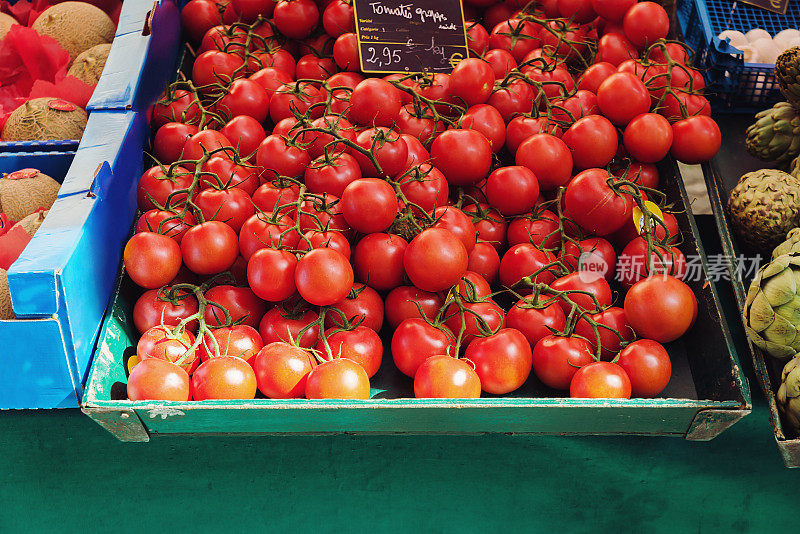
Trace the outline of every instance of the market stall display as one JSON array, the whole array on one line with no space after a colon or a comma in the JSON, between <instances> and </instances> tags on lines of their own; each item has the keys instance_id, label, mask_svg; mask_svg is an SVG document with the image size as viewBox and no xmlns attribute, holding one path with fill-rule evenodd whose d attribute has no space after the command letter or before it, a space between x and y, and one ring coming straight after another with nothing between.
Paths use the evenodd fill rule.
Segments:
<instances>
[{"instance_id":1,"label":"market stall display","mask_svg":"<svg viewBox=\"0 0 800 534\"><path fill-rule=\"evenodd\" d=\"M674 380L689 382L659 401L622 401L618 408L692 406L692 399L724 399L728 425L747 407L732 355L707 359L685 350L682 338L712 326L718 313L713 291L699 279L684 282L687 254L699 257L672 163L655 164L669 154L693 164L713 157L721 138L702 93L702 76L685 64L688 54L678 43L665 43L669 20L661 7L648 1L613 10L603 2L582 2L578 20L558 18L573 10L566 2L497 17L498 9L467 12L479 21L466 26L475 58L463 59L450 73L364 77L360 70L350 4L334 1L321 10L311 1L267 3L269 20L241 13L235 2L222 20L203 15L207 0L193 0L183 9L184 26L198 52L185 54L181 78L153 110L155 164L141 176L137 201L142 213L124 254L126 279L104 328L83 408L99 421L134 439L144 433L137 414L151 412L148 431L204 431L244 431L211 419L207 408L237 406L265 408L252 431L300 431L348 429L313 422L313 399L353 399L348 407L438 408L442 404L402 401L411 395L446 398L517 393L518 407L558 406L566 389L576 397L659 396ZM704 378L733 372L733 392L707 389ZM276 429L268 410L298 410L296 423ZM157 424L152 414L174 412L190 422ZM354 413L355 430L368 430L376 418ZM309 404L253 399L257 395L274 399L309 397ZM399 431L423 431L429 428L419 422ZM465 406L491 407L495 398ZM724 327L712 337L725 343ZM593 24L598 12L610 18Z\"/></svg>"}]
</instances>

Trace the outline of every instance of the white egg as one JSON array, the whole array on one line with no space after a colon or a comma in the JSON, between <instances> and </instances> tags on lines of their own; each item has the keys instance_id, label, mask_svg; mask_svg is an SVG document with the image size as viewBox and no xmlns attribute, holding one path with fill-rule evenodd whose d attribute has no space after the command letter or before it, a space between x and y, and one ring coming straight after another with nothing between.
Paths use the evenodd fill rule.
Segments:
<instances>
[{"instance_id":1,"label":"white egg","mask_svg":"<svg viewBox=\"0 0 800 534\"><path fill-rule=\"evenodd\" d=\"M745 34L745 38L746 37L750 43L754 43L756 40L764 38L771 39L771 35L765 30L760 28L752 29Z\"/></svg>"},{"instance_id":2,"label":"white egg","mask_svg":"<svg viewBox=\"0 0 800 534\"><path fill-rule=\"evenodd\" d=\"M781 52L791 47L791 43L800 37L800 31L793 29L789 29L779 32L772 40Z\"/></svg>"},{"instance_id":3,"label":"white egg","mask_svg":"<svg viewBox=\"0 0 800 534\"><path fill-rule=\"evenodd\" d=\"M774 64L777 56L781 53L771 38L762 38L751 42L752 48L756 50L758 54L760 63Z\"/></svg>"},{"instance_id":4,"label":"white egg","mask_svg":"<svg viewBox=\"0 0 800 534\"><path fill-rule=\"evenodd\" d=\"M736 48L740 48L740 47L748 44L748 41L744 34L738 31L734 30L725 30L719 34L718 38L723 41L729 39L730 45Z\"/></svg>"},{"instance_id":5,"label":"white egg","mask_svg":"<svg viewBox=\"0 0 800 534\"><path fill-rule=\"evenodd\" d=\"M740 49L744 55L743 59L744 63L761 63L761 61L758 52L751 44L740 46Z\"/></svg>"}]
</instances>

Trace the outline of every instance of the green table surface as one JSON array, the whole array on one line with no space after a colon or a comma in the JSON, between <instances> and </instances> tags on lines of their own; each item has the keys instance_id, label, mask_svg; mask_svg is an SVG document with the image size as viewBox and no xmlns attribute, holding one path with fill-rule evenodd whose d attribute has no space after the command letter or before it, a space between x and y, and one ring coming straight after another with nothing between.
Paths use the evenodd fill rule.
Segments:
<instances>
[{"instance_id":1,"label":"green table surface","mask_svg":"<svg viewBox=\"0 0 800 534\"><path fill-rule=\"evenodd\" d=\"M743 351L739 354L753 391L753 412L711 442L690 442L678 438L522 436L500 435L458 436L155 437L150 443L121 443L78 410L42 411L0 411L0 532L280 532L584 532L611 531L656 532L767 532L791 523L798 499L792 492L800 471L785 469L773 438L765 401L754 380L751 363ZM714 233L711 216L698 218L704 238Z\"/></svg>"}]
</instances>

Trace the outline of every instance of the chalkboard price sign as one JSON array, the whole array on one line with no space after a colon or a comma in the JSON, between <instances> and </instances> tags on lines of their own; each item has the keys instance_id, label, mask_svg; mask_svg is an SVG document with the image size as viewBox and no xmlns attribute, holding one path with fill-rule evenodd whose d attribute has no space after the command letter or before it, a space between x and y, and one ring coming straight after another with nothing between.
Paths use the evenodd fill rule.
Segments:
<instances>
[{"instance_id":1,"label":"chalkboard price sign","mask_svg":"<svg viewBox=\"0 0 800 534\"><path fill-rule=\"evenodd\" d=\"M450 72L458 62L468 56L467 40L461 4L460 0L354 0L360 56L361 70L365 72L382 73Z\"/></svg>"},{"instance_id":2,"label":"chalkboard price sign","mask_svg":"<svg viewBox=\"0 0 800 534\"><path fill-rule=\"evenodd\" d=\"M787 8L790 0L743 0L745 3L753 5L782 15L786 14Z\"/></svg>"}]
</instances>

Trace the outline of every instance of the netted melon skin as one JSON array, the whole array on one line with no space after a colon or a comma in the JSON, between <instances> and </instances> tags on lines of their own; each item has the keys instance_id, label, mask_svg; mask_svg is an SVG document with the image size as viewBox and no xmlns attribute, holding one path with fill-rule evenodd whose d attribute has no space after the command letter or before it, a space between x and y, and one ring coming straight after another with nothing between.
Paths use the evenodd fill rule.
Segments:
<instances>
[{"instance_id":1,"label":"netted melon skin","mask_svg":"<svg viewBox=\"0 0 800 534\"><path fill-rule=\"evenodd\" d=\"M4 13L0 13L0 39L3 39L10 29L13 24L18 24L15 18L9 15Z\"/></svg>"},{"instance_id":2,"label":"netted melon skin","mask_svg":"<svg viewBox=\"0 0 800 534\"><path fill-rule=\"evenodd\" d=\"M38 98L27 101L11 113L6 122L2 134L2 139L6 141L64 140L81 138L86 127L88 116L83 109L74 104L74 110L66 111L51 108L49 103L57 99L49 98Z\"/></svg>"},{"instance_id":3,"label":"netted melon skin","mask_svg":"<svg viewBox=\"0 0 800 534\"><path fill-rule=\"evenodd\" d=\"M37 18L32 27L38 34L52 36L69 54L73 61L79 54L98 44L110 43L113 39L116 29L114 23L107 14L100 9L90 4L83 2L68 1L49 7Z\"/></svg>"},{"instance_id":4,"label":"netted melon skin","mask_svg":"<svg viewBox=\"0 0 800 534\"><path fill-rule=\"evenodd\" d=\"M89 85L96 85L101 77L104 68L111 48L111 44L101 44L93 47L81 53L74 61L68 72L68 76L74 76Z\"/></svg>"},{"instance_id":5,"label":"netted melon skin","mask_svg":"<svg viewBox=\"0 0 800 534\"><path fill-rule=\"evenodd\" d=\"M21 221L41 208L49 210L55 202L60 186L54 179L42 173L30 178L16 179L7 178L10 175L3 175L0 179L0 212L4 213L13 221Z\"/></svg>"}]
</instances>

